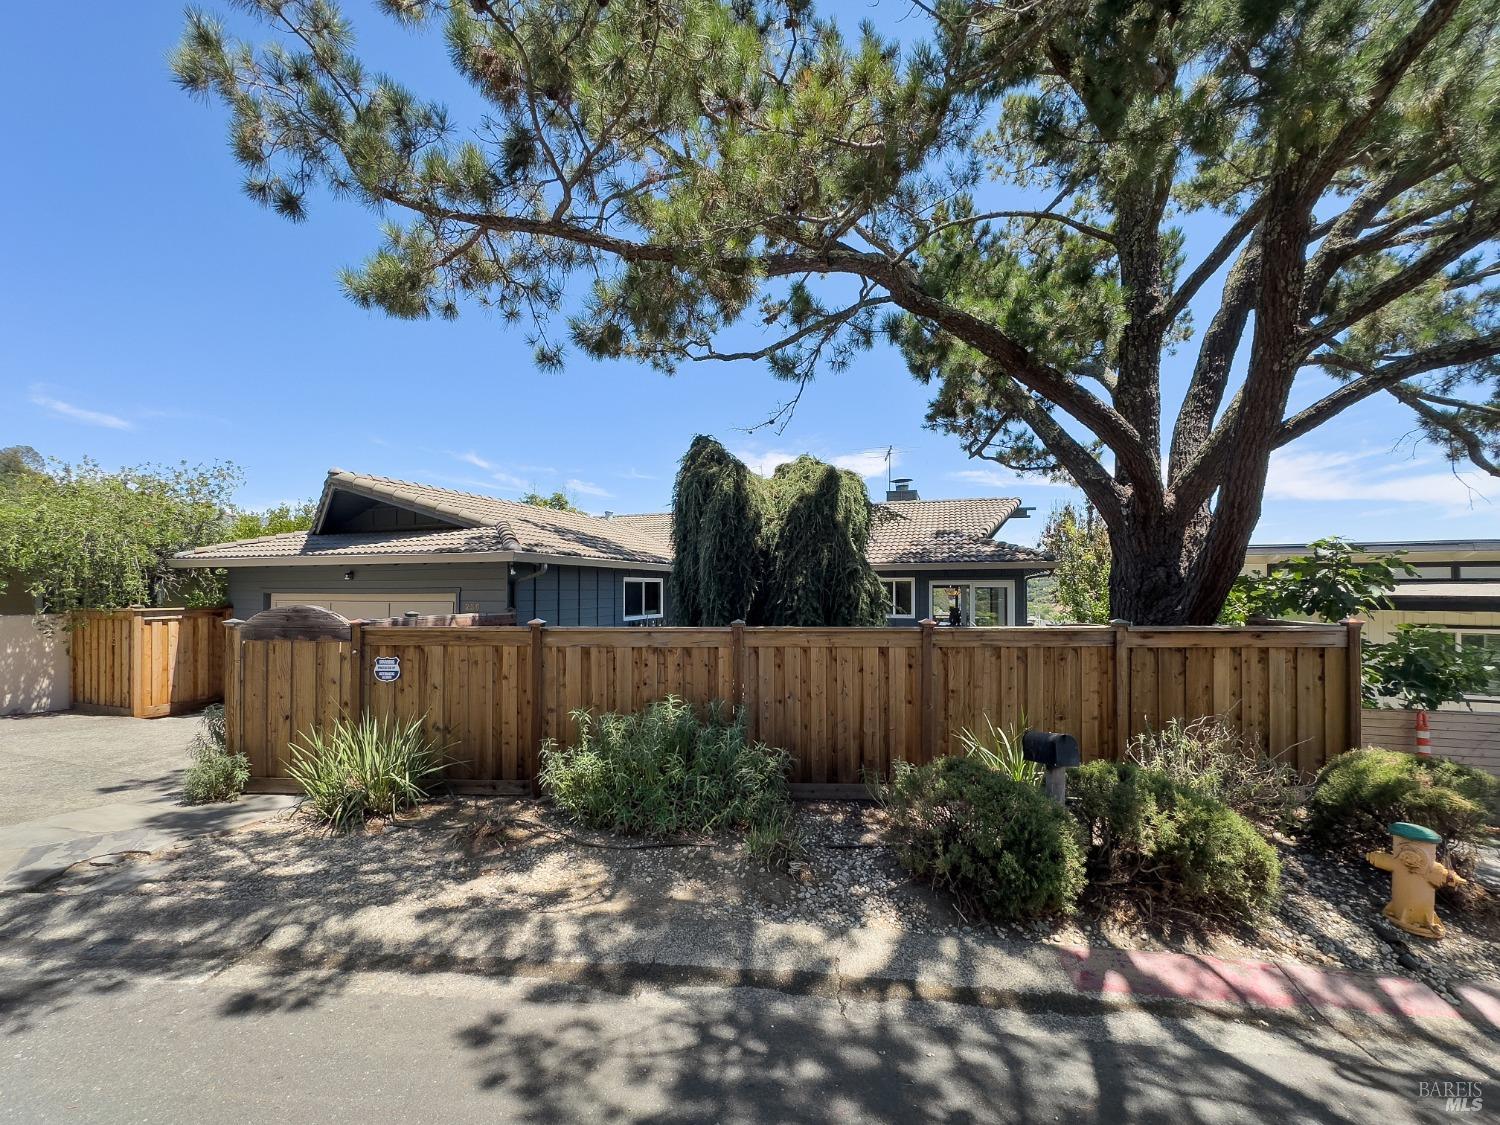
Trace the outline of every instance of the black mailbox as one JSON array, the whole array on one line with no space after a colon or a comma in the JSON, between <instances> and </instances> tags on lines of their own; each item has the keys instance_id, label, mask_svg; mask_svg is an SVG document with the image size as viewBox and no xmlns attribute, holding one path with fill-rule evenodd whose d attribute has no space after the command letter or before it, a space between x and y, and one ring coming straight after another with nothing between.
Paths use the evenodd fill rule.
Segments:
<instances>
[{"instance_id":1,"label":"black mailbox","mask_svg":"<svg viewBox=\"0 0 1500 1125\"><path fill-rule=\"evenodd\" d=\"M1077 766L1081 764L1081 756L1077 740L1070 734L1028 730L1023 733L1022 742L1023 757L1027 760L1052 768Z\"/></svg>"}]
</instances>

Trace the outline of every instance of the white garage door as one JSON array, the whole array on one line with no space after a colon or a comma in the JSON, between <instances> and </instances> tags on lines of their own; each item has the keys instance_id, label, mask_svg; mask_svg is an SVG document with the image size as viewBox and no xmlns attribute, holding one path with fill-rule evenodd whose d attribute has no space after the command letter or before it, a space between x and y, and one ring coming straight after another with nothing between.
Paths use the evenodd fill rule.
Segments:
<instances>
[{"instance_id":1,"label":"white garage door","mask_svg":"<svg viewBox=\"0 0 1500 1125\"><path fill-rule=\"evenodd\" d=\"M347 595L276 593L271 596L271 607L290 605L312 605L331 610L350 620L393 618L412 612L424 615L455 613L455 599L453 594L422 593L404 594L365 593Z\"/></svg>"}]
</instances>

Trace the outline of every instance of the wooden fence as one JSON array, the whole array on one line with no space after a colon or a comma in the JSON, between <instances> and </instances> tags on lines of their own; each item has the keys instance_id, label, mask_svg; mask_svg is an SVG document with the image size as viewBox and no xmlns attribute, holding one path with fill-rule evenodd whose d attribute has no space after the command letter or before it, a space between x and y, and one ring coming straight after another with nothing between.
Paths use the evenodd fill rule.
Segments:
<instances>
[{"instance_id":1,"label":"wooden fence","mask_svg":"<svg viewBox=\"0 0 1500 1125\"><path fill-rule=\"evenodd\" d=\"M1137 629L1126 626L946 630L925 622L920 629L683 628L617 629L522 627L414 628L349 624L330 614L317 636L260 626L261 616L230 630L226 693L231 745L249 755L256 778L286 778L290 743L299 732L327 728L338 716L364 713L425 722L432 733L453 746L455 780L522 782L535 777L543 739L571 740L577 730L571 711L631 711L671 694L700 705L719 698L745 706L752 736L789 750L796 760L795 782L849 785L888 771L894 760L921 762L955 750L960 729L1017 723L1075 733L1086 759L1123 756L1129 737L1175 719L1220 714L1307 773L1358 740L1359 625L1224 629Z\"/></svg>"},{"instance_id":2,"label":"wooden fence","mask_svg":"<svg viewBox=\"0 0 1500 1125\"><path fill-rule=\"evenodd\" d=\"M68 622L73 706L78 709L151 718L192 710L224 698L224 649L220 632L228 609L133 608L103 611L85 611L73 614Z\"/></svg>"}]
</instances>

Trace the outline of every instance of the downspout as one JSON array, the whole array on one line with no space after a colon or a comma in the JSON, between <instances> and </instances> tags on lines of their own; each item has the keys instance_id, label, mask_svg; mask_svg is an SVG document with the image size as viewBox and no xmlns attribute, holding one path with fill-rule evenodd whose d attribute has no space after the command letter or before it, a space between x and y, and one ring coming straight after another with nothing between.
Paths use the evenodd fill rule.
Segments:
<instances>
[{"instance_id":1,"label":"downspout","mask_svg":"<svg viewBox=\"0 0 1500 1125\"><path fill-rule=\"evenodd\" d=\"M517 611L515 595L516 586L522 582L532 581L548 571L550 567L549 563L534 564L535 568L531 573L517 577L515 573L515 567L512 563L509 569L508 600L511 611Z\"/></svg>"}]
</instances>

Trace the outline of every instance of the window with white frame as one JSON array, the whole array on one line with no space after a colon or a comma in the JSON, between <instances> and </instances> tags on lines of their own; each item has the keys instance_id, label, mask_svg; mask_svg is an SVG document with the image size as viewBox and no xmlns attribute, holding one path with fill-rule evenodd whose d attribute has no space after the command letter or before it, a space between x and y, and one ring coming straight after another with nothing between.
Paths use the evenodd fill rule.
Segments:
<instances>
[{"instance_id":1,"label":"window with white frame","mask_svg":"<svg viewBox=\"0 0 1500 1125\"><path fill-rule=\"evenodd\" d=\"M888 616L906 618L915 616L914 578L882 578L881 582L885 592Z\"/></svg>"},{"instance_id":2,"label":"window with white frame","mask_svg":"<svg viewBox=\"0 0 1500 1125\"><path fill-rule=\"evenodd\" d=\"M1480 649L1484 651L1494 667L1488 687L1480 694L1486 697L1500 697L1500 631L1478 631L1464 630L1460 628L1455 630L1459 647L1463 649Z\"/></svg>"},{"instance_id":3,"label":"window with white frame","mask_svg":"<svg viewBox=\"0 0 1500 1125\"><path fill-rule=\"evenodd\" d=\"M624 581L624 620L629 621L663 617L663 580L659 578L636 578L626 577Z\"/></svg>"}]
</instances>

